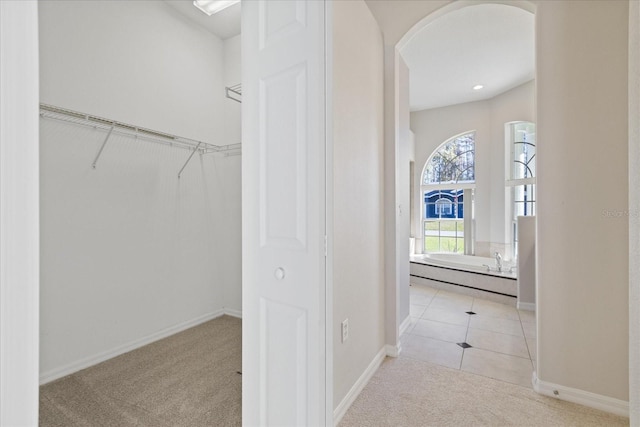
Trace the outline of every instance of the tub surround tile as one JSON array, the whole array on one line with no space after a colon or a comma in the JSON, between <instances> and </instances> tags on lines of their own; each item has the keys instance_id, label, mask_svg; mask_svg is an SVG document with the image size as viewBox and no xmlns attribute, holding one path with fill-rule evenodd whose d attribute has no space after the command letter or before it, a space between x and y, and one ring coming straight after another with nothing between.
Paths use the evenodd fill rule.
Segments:
<instances>
[{"instance_id":1,"label":"tub surround tile","mask_svg":"<svg viewBox=\"0 0 640 427\"><path fill-rule=\"evenodd\" d=\"M517 281L515 276L511 276L506 273L502 274L489 273L481 270L477 271L463 271L447 267L441 267L420 263L415 261L410 263L410 274L412 277L412 283L414 278L424 278L447 283L461 285L475 289L491 291L515 297L517 294Z\"/></svg>"}]
</instances>

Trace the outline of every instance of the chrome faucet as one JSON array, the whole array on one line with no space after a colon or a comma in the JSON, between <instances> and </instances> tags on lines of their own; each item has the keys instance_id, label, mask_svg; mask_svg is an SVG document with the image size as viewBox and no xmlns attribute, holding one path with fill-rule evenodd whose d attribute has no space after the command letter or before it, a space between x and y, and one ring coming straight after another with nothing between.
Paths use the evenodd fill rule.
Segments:
<instances>
[{"instance_id":1,"label":"chrome faucet","mask_svg":"<svg viewBox=\"0 0 640 427\"><path fill-rule=\"evenodd\" d=\"M498 272L502 272L502 257L500 253L496 251L494 255L495 256L496 264L496 269Z\"/></svg>"}]
</instances>

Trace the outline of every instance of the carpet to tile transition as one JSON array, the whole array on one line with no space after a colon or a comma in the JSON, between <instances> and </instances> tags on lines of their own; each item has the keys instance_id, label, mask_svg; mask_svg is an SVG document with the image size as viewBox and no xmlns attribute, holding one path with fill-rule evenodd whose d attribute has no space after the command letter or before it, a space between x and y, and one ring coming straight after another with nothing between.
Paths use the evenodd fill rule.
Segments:
<instances>
[{"instance_id":1,"label":"carpet to tile transition","mask_svg":"<svg viewBox=\"0 0 640 427\"><path fill-rule=\"evenodd\" d=\"M544 426L624 426L629 424L628 419L556 399L540 395L528 388L400 356L394 359L387 358L343 418L340 427L371 426Z\"/></svg>"}]
</instances>

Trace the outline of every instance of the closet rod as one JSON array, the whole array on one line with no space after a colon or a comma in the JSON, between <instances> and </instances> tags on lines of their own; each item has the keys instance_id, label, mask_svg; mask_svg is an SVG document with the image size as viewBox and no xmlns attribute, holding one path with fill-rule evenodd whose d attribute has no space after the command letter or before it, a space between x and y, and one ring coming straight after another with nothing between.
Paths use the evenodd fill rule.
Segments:
<instances>
[{"instance_id":1,"label":"closet rod","mask_svg":"<svg viewBox=\"0 0 640 427\"><path fill-rule=\"evenodd\" d=\"M129 124L88 114L41 103L40 106L40 115L41 117L108 131L109 133L97 155L93 165L94 166L101 154L103 149L111 134L115 134L133 137L139 139L159 143L189 150L193 152L198 151L202 154L215 153L219 153L227 155L234 155L241 154L241 143L222 145L217 145L182 137Z\"/></svg>"}]
</instances>

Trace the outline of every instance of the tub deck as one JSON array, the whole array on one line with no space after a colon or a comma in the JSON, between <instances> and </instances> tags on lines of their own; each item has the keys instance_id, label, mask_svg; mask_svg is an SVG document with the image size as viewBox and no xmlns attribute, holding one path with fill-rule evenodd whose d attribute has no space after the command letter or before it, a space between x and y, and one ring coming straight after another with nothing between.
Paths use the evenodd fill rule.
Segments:
<instances>
[{"instance_id":1,"label":"tub deck","mask_svg":"<svg viewBox=\"0 0 640 427\"><path fill-rule=\"evenodd\" d=\"M517 296L517 275L508 272L500 273L483 271L482 265L472 265L467 268L463 265L448 262L440 263L436 260L416 256L410 258L410 279L412 283L421 284L483 298L498 302L515 305Z\"/></svg>"}]
</instances>

